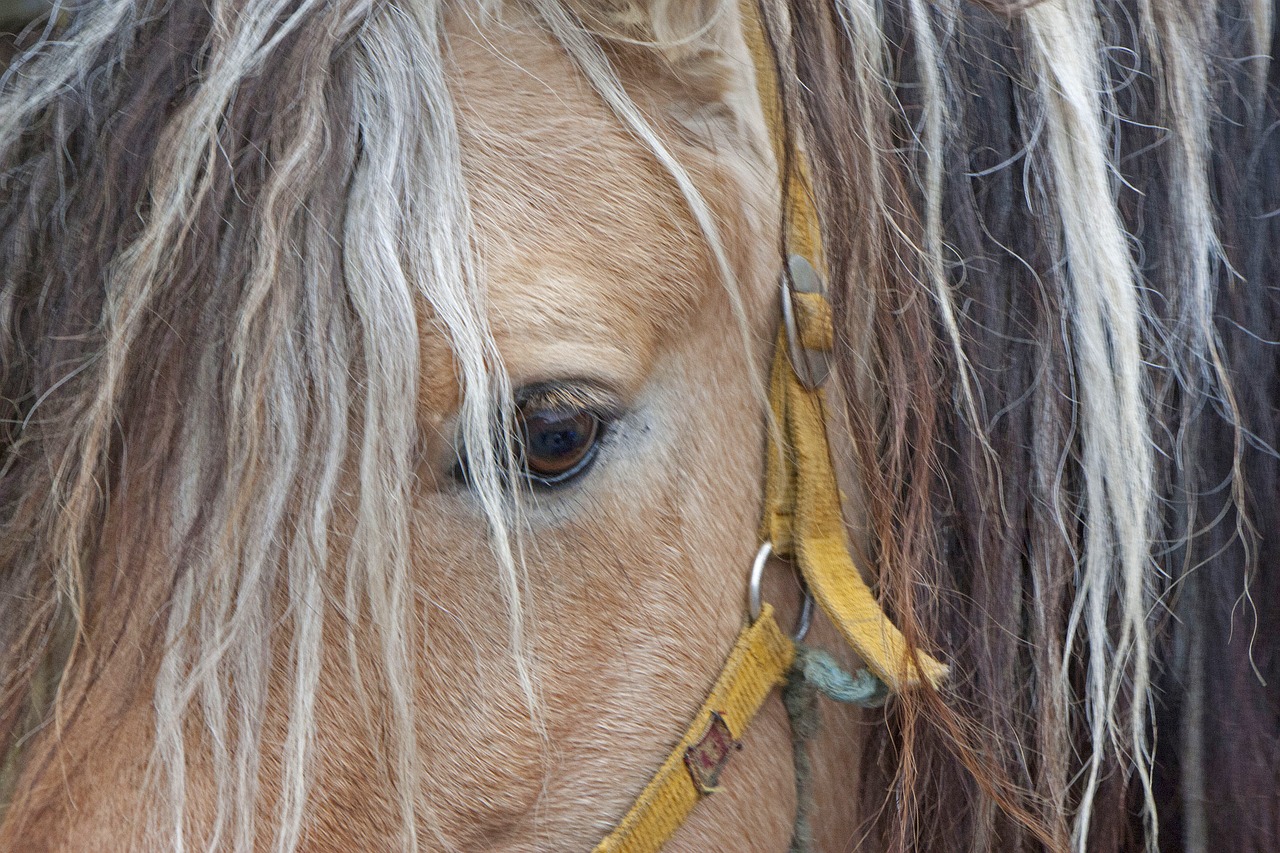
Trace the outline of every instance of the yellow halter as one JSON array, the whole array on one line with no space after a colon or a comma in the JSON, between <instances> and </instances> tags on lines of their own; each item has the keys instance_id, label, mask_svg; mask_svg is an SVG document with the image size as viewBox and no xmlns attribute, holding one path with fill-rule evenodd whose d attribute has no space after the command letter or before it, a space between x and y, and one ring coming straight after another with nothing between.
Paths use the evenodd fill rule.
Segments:
<instances>
[{"instance_id":1,"label":"yellow halter","mask_svg":"<svg viewBox=\"0 0 1280 853\"><path fill-rule=\"evenodd\" d=\"M786 159L776 69L752 0L745 0L743 17L761 101L779 165L792 162L786 194L788 246L794 253L782 282L784 320L777 334L770 383L770 403L783 447L768 447L761 549L753 575L753 595L761 566L769 551L798 565L808 592L870 670L894 693L926 681L937 687L947 675L947 666L920 651L914 652L880 607L850 557L840 506L840 495L828 445L822 385L833 338L831 307L820 291L821 240L805 162L798 156ZM770 606L753 599L748 619L711 691L688 728L616 829L595 848L595 853L653 853L661 848L702 798L714 792L721 771L768 695L785 681L796 655L795 642L780 630Z\"/></svg>"}]
</instances>

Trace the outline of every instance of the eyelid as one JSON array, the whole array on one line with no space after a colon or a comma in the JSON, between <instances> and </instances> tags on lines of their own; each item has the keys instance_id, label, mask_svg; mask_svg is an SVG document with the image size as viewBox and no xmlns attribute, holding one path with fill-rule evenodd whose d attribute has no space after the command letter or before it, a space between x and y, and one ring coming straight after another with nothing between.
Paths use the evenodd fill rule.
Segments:
<instances>
[{"instance_id":1,"label":"eyelid","mask_svg":"<svg viewBox=\"0 0 1280 853\"><path fill-rule=\"evenodd\" d=\"M527 412L547 411L565 413L585 411L595 415L602 420L613 420L620 414L622 407L617 395L597 383L589 381L547 381L523 387L517 392L515 402L517 408Z\"/></svg>"}]
</instances>

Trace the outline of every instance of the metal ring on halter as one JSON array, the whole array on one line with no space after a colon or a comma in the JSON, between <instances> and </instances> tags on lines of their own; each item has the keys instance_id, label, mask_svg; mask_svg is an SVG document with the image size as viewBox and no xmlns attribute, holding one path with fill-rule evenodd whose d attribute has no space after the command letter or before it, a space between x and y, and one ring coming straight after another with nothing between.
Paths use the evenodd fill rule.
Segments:
<instances>
[{"instance_id":1,"label":"metal ring on halter","mask_svg":"<svg viewBox=\"0 0 1280 853\"><path fill-rule=\"evenodd\" d=\"M793 254L788 258L787 271L781 282L781 305L789 358L796 376L806 389L813 390L822 386L830 375L830 363L827 353L802 347L800 333L793 303L792 288L797 293L823 293L823 286L821 277L811 263L802 256Z\"/></svg>"},{"instance_id":2,"label":"metal ring on halter","mask_svg":"<svg viewBox=\"0 0 1280 853\"><path fill-rule=\"evenodd\" d=\"M766 540L761 546L754 560L749 582L748 595L749 615L753 622L759 618L763 608L762 593L762 583L764 567L772 553L772 543ZM803 599L800 614L792 637L795 642L801 642L810 630L813 620L815 599L801 578L800 582L803 592Z\"/></svg>"}]
</instances>

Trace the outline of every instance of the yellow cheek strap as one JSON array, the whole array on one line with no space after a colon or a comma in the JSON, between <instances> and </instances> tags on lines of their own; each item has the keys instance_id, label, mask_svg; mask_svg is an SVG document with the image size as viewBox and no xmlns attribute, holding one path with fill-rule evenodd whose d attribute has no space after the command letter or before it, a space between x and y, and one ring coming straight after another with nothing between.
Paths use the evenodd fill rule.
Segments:
<instances>
[{"instance_id":1,"label":"yellow cheek strap","mask_svg":"<svg viewBox=\"0 0 1280 853\"><path fill-rule=\"evenodd\" d=\"M826 413L821 387L807 388L793 368L786 327L780 330L775 348L770 389L771 409L782 446L771 443L766 462L765 510L761 524L760 537L773 545L774 554L797 563L807 587L829 619L870 670L895 693L927 681L937 688L949 672L946 666L923 652L910 650L902 634L883 612L852 560L846 539L839 491L826 432ZM825 299L817 293L792 293L800 349L829 353L832 338L830 311Z\"/></svg>"}]
</instances>

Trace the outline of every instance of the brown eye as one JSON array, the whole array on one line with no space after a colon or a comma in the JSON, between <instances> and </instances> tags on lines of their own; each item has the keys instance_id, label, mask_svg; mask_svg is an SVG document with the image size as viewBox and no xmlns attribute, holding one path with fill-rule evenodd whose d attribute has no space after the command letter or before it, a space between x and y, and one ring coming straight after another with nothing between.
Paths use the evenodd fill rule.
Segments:
<instances>
[{"instance_id":1,"label":"brown eye","mask_svg":"<svg viewBox=\"0 0 1280 853\"><path fill-rule=\"evenodd\" d=\"M544 410L520 411L517 418L522 450L522 460L529 479L543 485L562 484L586 470L595 455L601 431L601 418L594 413L584 410Z\"/></svg>"}]
</instances>

